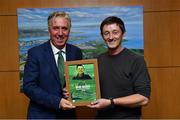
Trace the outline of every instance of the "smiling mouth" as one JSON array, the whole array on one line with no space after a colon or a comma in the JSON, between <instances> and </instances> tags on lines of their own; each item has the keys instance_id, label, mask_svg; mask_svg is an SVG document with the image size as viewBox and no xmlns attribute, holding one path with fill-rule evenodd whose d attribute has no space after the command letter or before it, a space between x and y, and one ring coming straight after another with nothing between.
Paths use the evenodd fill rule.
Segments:
<instances>
[{"instance_id":1,"label":"smiling mouth","mask_svg":"<svg viewBox=\"0 0 180 120\"><path fill-rule=\"evenodd\" d=\"M113 39L110 39L106 42L111 43L113 43L117 41Z\"/></svg>"},{"instance_id":2,"label":"smiling mouth","mask_svg":"<svg viewBox=\"0 0 180 120\"><path fill-rule=\"evenodd\" d=\"M63 36L57 36L56 39L61 40L65 39L64 38Z\"/></svg>"}]
</instances>

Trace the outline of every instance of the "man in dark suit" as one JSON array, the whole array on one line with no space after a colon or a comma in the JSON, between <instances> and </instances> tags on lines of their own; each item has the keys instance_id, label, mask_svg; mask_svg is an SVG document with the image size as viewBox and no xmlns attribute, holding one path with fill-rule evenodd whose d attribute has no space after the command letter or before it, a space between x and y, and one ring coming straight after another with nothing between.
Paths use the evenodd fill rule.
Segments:
<instances>
[{"instance_id":1,"label":"man in dark suit","mask_svg":"<svg viewBox=\"0 0 180 120\"><path fill-rule=\"evenodd\" d=\"M75 109L74 111L75 106L73 106L71 102L67 100L64 96L65 93L63 91L65 85L61 82L62 76L59 76L58 65L58 61L59 51L62 54L64 61L77 60L82 59L82 53L80 49L72 45L66 43L68 39L70 31L71 25L71 20L68 14L64 12L60 12L56 11L49 15L48 20L48 28L50 36L50 40L41 45L37 46L33 48L28 51L28 56L24 71L23 91L27 97L29 97L30 101L28 109L28 113L27 118L41 118L56 119L60 118L65 119L71 119L75 118Z\"/></svg>"}]
</instances>

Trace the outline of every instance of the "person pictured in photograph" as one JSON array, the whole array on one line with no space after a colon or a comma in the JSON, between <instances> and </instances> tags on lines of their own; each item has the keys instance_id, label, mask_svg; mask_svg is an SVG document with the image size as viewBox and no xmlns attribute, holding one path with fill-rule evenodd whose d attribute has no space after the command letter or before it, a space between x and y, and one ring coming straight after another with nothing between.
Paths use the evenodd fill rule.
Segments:
<instances>
[{"instance_id":1,"label":"person pictured in photograph","mask_svg":"<svg viewBox=\"0 0 180 120\"><path fill-rule=\"evenodd\" d=\"M77 75L73 77L73 80L88 80L93 79L89 76L91 75L85 74L85 69L83 65L82 64L78 64L76 67Z\"/></svg>"},{"instance_id":2,"label":"person pictured in photograph","mask_svg":"<svg viewBox=\"0 0 180 120\"><path fill-rule=\"evenodd\" d=\"M108 51L102 54L98 57L99 75L101 96L102 98L95 101L88 105L88 107L93 108L97 108L97 118L104 119L141 119L141 107L148 104L150 97L150 79L147 67L143 56L138 55L128 49L123 47L121 44L126 30L125 29L124 22L119 18L115 16L111 16L104 19L100 26L101 34L108 48Z\"/></svg>"},{"instance_id":3,"label":"person pictured in photograph","mask_svg":"<svg viewBox=\"0 0 180 120\"><path fill-rule=\"evenodd\" d=\"M64 76L64 61L77 60L82 60L82 53L80 49L72 45L67 43L71 27L71 19L67 13L59 11L57 11L50 14L47 20L48 24L48 28L50 39L46 42L38 46L31 48L28 52L28 56L27 61L25 65L23 81L23 91L26 96L30 99L27 115L27 119L76 119L75 111L74 107L71 102L67 100L64 96L65 81Z\"/></svg>"}]
</instances>

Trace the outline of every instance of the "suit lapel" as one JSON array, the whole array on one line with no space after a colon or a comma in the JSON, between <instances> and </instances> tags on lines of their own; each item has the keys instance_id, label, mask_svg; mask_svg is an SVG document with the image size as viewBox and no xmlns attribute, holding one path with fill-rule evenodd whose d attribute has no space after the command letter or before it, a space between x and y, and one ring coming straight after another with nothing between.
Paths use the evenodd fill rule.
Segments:
<instances>
[{"instance_id":1,"label":"suit lapel","mask_svg":"<svg viewBox=\"0 0 180 120\"><path fill-rule=\"evenodd\" d=\"M66 44L66 61L70 61L69 60L70 49L68 48L69 46L70 45Z\"/></svg>"},{"instance_id":2,"label":"suit lapel","mask_svg":"<svg viewBox=\"0 0 180 120\"><path fill-rule=\"evenodd\" d=\"M74 50L73 52L70 46L70 44L66 44L66 61L68 61L73 60L73 56ZM74 59L75 59L75 58L74 57Z\"/></svg>"},{"instance_id":3,"label":"suit lapel","mask_svg":"<svg viewBox=\"0 0 180 120\"><path fill-rule=\"evenodd\" d=\"M56 64L54 56L50 43L50 41L46 42L46 43L44 47L44 54L46 57L45 61L46 59L49 65L52 70L52 72L55 76L58 82L59 83L60 83L58 74L58 70Z\"/></svg>"}]
</instances>

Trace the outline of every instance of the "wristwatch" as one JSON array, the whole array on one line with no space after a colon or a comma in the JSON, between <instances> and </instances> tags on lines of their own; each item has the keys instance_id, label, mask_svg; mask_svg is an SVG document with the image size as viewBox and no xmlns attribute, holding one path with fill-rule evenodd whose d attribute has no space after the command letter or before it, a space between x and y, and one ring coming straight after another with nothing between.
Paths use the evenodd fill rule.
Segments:
<instances>
[{"instance_id":1,"label":"wristwatch","mask_svg":"<svg viewBox=\"0 0 180 120\"><path fill-rule=\"evenodd\" d=\"M110 98L111 106L114 106L115 104L113 98Z\"/></svg>"}]
</instances>

